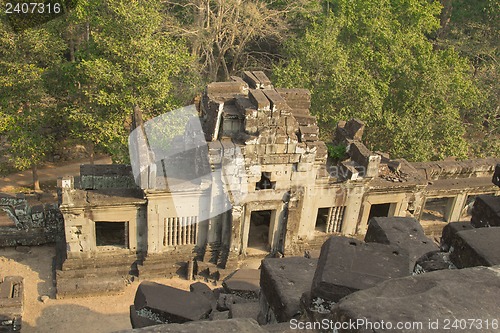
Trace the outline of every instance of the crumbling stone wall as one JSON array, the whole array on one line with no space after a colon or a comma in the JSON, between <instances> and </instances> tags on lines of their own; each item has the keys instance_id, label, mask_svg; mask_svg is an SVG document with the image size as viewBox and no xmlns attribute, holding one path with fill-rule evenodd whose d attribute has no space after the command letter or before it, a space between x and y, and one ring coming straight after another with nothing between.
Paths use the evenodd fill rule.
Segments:
<instances>
[{"instance_id":1,"label":"crumbling stone wall","mask_svg":"<svg viewBox=\"0 0 500 333\"><path fill-rule=\"evenodd\" d=\"M28 245L40 245L54 242L61 237L61 231L64 224L62 215L59 210L57 204L42 203L36 200L36 196L27 196L22 194L17 197L0 197L0 208L3 212L3 218L4 222L0 227L0 247L5 246Z\"/></svg>"},{"instance_id":2,"label":"crumbling stone wall","mask_svg":"<svg viewBox=\"0 0 500 333\"><path fill-rule=\"evenodd\" d=\"M183 150L194 136L194 124L188 123L183 134L177 135L171 144L176 145L175 153L164 161L175 172L176 166L184 166L195 174L201 170L204 176L197 180L173 177L166 172L147 143L137 141L136 154L145 160L136 186L129 166L82 166L80 179L62 179L61 210L65 216L65 232L68 255L58 276L67 295L75 294L79 281L91 275L110 281L111 273L119 271L122 278L126 268L140 277L169 276L207 270L207 275L216 280L220 272L234 266L237 260L249 254L253 212L266 211L268 217L261 243L267 252L289 256L319 246L331 235L359 236L365 233L374 208L381 205L387 209L386 216L419 217L426 200L429 196L444 195L453 197L449 218L454 218L467 195L491 192L492 160L454 162L410 163L403 159L392 160L388 154L370 151L362 142L364 122L354 119L339 123L332 143L346 145L346 153L343 159L336 161L328 157L326 144L319 139L319 130L315 117L310 114L311 96L306 89L275 89L263 72L244 72L243 78L232 77L230 82L216 82L208 85L196 107L203 131L201 147L187 151ZM128 221L129 247L108 251L96 246L95 224L100 221ZM114 257L117 264L104 271ZM325 225L322 231L315 230L321 222ZM115 276L112 285L122 286ZM177 180L182 180L180 188L174 189Z\"/></svg>"}]
</instances>

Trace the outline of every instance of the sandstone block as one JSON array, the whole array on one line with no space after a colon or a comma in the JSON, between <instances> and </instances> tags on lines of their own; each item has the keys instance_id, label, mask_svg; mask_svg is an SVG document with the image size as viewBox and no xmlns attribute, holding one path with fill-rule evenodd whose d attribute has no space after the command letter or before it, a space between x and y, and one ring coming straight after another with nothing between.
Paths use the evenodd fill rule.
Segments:
<instances>
[{"instance_id":1,"label":"sandstone block","mask_svg":"<svg viewBox=\"0 0 500 333\"><path fill-rule=\"evenodd\" d=\"M225 290L229 293L248 298L257 298L258 294L260 290L260 271L257 269L240 269L233 274L233 275L226 278L223 282L223 286Z\"/></svg>"},{"instance_id":2,"label":"sandstone block","mask_svg":"<svg viewBox=\"0 0 500 333\"><path fill-rule=\"evenodd\" d=\"M397 217L374 217L369 220L368 228L364 240L367 242L373 242L392 245L400 247L406 250L409 254L410 261L409 266L410 272L413 271L416 261L425 254L429 252L438 250L438 247L432 240L425 236L424 231L419 222L415 218Z\"/></svg>"},{"instance_id":3,"label":"sandstone block","mask_svg":"<svg viewBox=\"0 0 500 333\"><path fill-rule=\"evenodd\" d=\"M131 330L124 330L115 333L183 333L192 332L215 333L227 332L236 333L268 333L265 329L259 326L255 320L246 318L238 318L236 319L208 321L200 321L181 324L165 324L152 326Z\"/></svg>"},{"instance_id":4,"label":"sandstone block","mask_svg":"<svg viewBox=\"0 0 500 333\"><path fill-rule=\"evenodd\" d=\"M205 297L198 294L189 292L153 282L145 281L140 284L137 290L134 301L134 306L138 314L141 315L141 312L156 314L162 322L177 323L182 323L190 321L194 321L207 318L212 308L210 303ZM147 316L146 314L141 316Z\"/></svg>"},{"instance_id":5,"label":"sandstone block","mask_svg":"<svg viewBox=\"0 0 500 333\"><path fill-rule=\"evenodd\" d=\"M485 195L481 195L476 198L472 209L472 213L471 224L475 227L500 227L500 196Z\"/></svg>"},{"instance_id":6,"label":"sandstone block","mask_svg":"<svg viewBox=\"0 0 500 333\"><path fill-rule=\"evenodd\" d=\"M444 270L396 279L387 280L372 288L357 292L346 297L333 307L331 311L331 319L342 323L361 321L375 323L383 321L392 324L394 330L400 332L447 332L443 325L447 319L452 324L456 319L481 318L483 323L487 320L490 324L493 319L498 320L498 310L500 306L500 281L499 277L500 267L491 268L482 267L457 270ZM474 326L456 330L462 332L497 332L499 328L484 327ZM338 332L371 332L375 333L391 331L380 328L367 329L363 324L351 330L338 330ZM415 323L423 323L421 327L414 326L409 329L395 330L396 322ZM439 321L439 326L430 327L429 323Z\"/></svg>"},{"instance_id":7,"label":"sandstone block","mask_svg":"<svg viewBox=\"0 0 500 333\"><path fill-rule=\"evenodd\" d=\"M443 251L449 251L450 247L457 232L467 230L474 229L474 228L471 223L467 222L452 222L450 223L449 223L443 228L440 246Z\"/></svg>"},{"instance_id":8,"label":"sandstone block","mask_svg":"<svg viewBox=\"0 0 500 333\"><path fill-rule=\"evenodd\" d=\"M331 301L337 302L342 298L356 291L372 287L385 280L409 275L409 261L408 254L405 250L395 246L375 243L365 243L353 238L334 236L326 241L322 246L317 269L314 276L311 291L312 297L318 297Z\"/></svg>"},{"instance_id":9,"label":"sandstone block","mask_svg":"<svg viewBox=\"0 0 500 333\"><path fill-rule=\"evenodd\" d=\"M479 266L489 266L500 265L500 227L492 227L488 228L478 228L467 230L457 232L450 246L450 260L459 268Z\"/></svg>"},{"instance_id":10,"label":"sandstone block","mask_svg":"<svg viewBox=\"0 0 500 333\"><path fill-rule=\"evenodd\" d=\"M300 298L303 293L310 290L317 264L317 260L301 257L287 257L285 258L270 258L262 260L261 278L260 283L262 291L278 321L285 322L300 315Z\"/></svg>"}]
</instances>

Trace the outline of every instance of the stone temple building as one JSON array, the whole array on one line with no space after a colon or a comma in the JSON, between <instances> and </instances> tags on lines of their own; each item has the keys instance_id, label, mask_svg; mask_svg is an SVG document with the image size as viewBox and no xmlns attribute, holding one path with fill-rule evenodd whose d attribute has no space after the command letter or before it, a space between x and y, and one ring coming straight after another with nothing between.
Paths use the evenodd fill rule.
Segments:
<instances>
[{"instance_id":1,"label":"stone temple building","mask_svg":"<svg viewBox=\"0 0 500 333\"><path fill-rule=\"evenodd\" d=\"M64 217L64 239L58 246L57 288L59 297L82 295L121 290L130 275L144 277L165 276L192 270L196 273L219 274L236 266L238 259L253 255L292 255L319 247L331 234L352 235L365 235L370 217L395 216L424 218L425 213L443 223L461 220L471 202L479 194L500 195L500 190L491 183L494 167L500 159L411 163L403 159L393 160L385 153L370 151L362 142L364 123L355 119L339 123L329 145L345 148L345 156L334 159L328 156L327 144L319 139L319 130L315 117L310 114L311 98L308 90L275 88L263 72L245 72L243 78L233 76L229 82L216 82L208 85L197 105L188 110L195 115L173 129L171 120L164 135L171 137L169 142L162 141L163 122L142 122L138 113L135 118L135 135L131 135L130 146L132 165L82 165L80 178L64 177L61 181L61 211Z\"/></svg>"}]
</instances>

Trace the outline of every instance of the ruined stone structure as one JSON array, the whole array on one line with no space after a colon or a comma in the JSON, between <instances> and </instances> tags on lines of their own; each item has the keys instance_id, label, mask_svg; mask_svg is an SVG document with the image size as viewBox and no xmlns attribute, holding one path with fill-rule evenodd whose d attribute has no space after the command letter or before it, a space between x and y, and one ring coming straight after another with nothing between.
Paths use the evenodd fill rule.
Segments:
<instances>
[{"instance_id":1,"label":"ruined stone structure","mask_svg":"<svg viewBox=\"0 0 500 333\"><path fill-rule=\"evenodd\" d=\"M331 235L364 235L371 217L386 216L420 218L428 201L443 199L443 222L458 221L470 199L479 194L500 194L500 190L490 183L494 168L500 159L411 163L404 160L391 160L387 154L372 152L362 142L364 123L355 119L339 123L332 144L346 147L346 157L337 162L328 158L327 147L320 139L316 118L309 114L310 93L303 89L275 89L263 72L245 72L243 78L233 77L231 82L216 82L208 85L197 107L206 145L189 151L194 157L191 164L193 170L203 169L209 177L197 182L185 182L174 190L168 187L173 183L159 171L166 165L154 160L152 152L140 152L147 166L135 180L131 168L127 166L82 166L80 179L64 178L61 183L62 191L60 209L64 216L66 252L57 272L58 296L84 294L95 291L97 279L108 283L98 285L105 290L119 291L129 273L144 277L169 275L187 267L199 272L204 269L232 267L241 256L274 253L291 255L319 246ZM186 144L190 134L187 127L177 144ZM223 213L209 215L222 207ZM195 258L196 265L185 264ZM205 154L205 162L197 157Z\"/></svg>"},{"instance_id":2,"label":"ruined stone structure","mask_svg":"<svg viewBox=\"0 0 500 333\"><path fill-rule=\"evenodd\" d=\"M39 201L36 195L17 194L17 198L3 194L0 197L0 247L21 245L25 246L38 245L55 242L62 233L63 225L63 218L58 208L58 204L44 203Z\"/></svg>"},{"instance_id":3,"label":"ruined stone structure","mask_svg":"<svg viewBox=\"0 0 500 333\"><path fill-rule=\"evenodd\" d=\"M186 332L202 324L225 331L239 324L254 332L376 332L447 331L446 326L455 326L457 331L464 332L479 330L483 332L497 332L500 327L498 316L500 285L500 229L497 223L500 213L500 196L481 195L474 203L471 222L451 222L443 229L440 247L426 236L418 221L410 217L372 217L364 239L333 235L323 244L318 258L305 257L265 258L258 270L241 269L224 280L222 287L213 290L198 282L191 285L190 292L142 281L130 313L133 332ZM181 311L178 305L181 297L183 306ZM498 168L493 180L500 175ZM468 321L469 317L482 319ZM185 314L193 315L189 320ZM242 319L249 320L243 325Z\"/></svg>"},{"instance_id":4,"label":"ruined stone structure","mask_svg":"<svg viewBox=\"0 0 500 333\"><path fill-rule=\"evenodd\" d=\"M0 332L19 332L21 329L24 300L24 281L23 277L17 276L7 276L5 277L0 277Z\"/></svg>"}]
</instances>

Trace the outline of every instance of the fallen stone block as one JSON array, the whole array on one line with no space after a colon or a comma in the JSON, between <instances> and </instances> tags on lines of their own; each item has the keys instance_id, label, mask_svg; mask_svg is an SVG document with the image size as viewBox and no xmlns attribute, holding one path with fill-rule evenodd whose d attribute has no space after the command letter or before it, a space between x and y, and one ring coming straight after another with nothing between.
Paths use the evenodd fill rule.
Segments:
<instances>
[{"instance_id":1,"label":"fallen stone block","mask_svg":"<svg viewBox=\"0 0 500 333\"><path fill-rule=\"evenodd\" d=\"M250 318L256 320L257 320L258 315L260 310L259 304L256 300L255 302L241 303L234 304L232 305L230 310L229 311L229 317L232 318Z\"/></svg>"},{"instance_id":2,"label":"fallen stone block","mask_svg":"<svg viewBox=\"0 0 500 333\"><path fill-rule=\"evenodd\" d=\"M365 127L365 123L358 119L354 118L351 119L345 123L345 127L344 128L346 131L350 139L357 140L361 141Z\"/></svg>"},{"instance_id":3,"label":"fallen stone block","mask_svg":"<svg viewBox=\"0 0 500 333\"><path fill-rule=\"evenodd\" d=\"M196 282L190 285L190 292L201 295L205 297L210 300L215 299L214 293L210 287L204 283L200 282Z\"/></svg>"},{"instance_id":4,"label":"fallen stone block","mask_svg":"<svg viewBox=\"0 0 500 333\"><path fill-rule=\"evenodd\" d=\"M184 323L190 321L194 321L208 318L208 315L212 308L210 303L205 297L200 295L153 282L145 281L140 284L137 290L134 301L134 305L136 312L139 316L166 323Z\"/></svg>"},{"instance_id":5,"label":"fallen stone block","mask_svg":"<svg viewBox=\"0 0 500 333\"><path fill-rule=\"evenodd\" d=\"M440 246L443 251L449 251L449 249L457 232L467 230L474 229L474 228L471 223L467 222L450 222L443 228L441 240L440 242Z\"/></svg>"},{"instance_id":6,"label":"fallen stone block","mask_svg":"<svg viewBox=\"0 0 500 333\"><path fill-rule=\"evenodd\" d=\"M215 309L217 305L217 298L212 289L204 283L200 282L196 282L190 285L190 292L200 295L204 297L211 303L212 309Z\"/></svg>"},{"instance_id":7,"label":"fallen stone block","mask_svg":"<svg viewBox=\"0 0 500 333\"><path fill-rule=\"evenodd\" d=\"M24 281L23 277L17 276L7 276L0 280L0 332L17 332L21 330L24 298Z\"/></svg>"},{"instance_id":8,"label":"fallen stone block","mask_svg":"<svg viewBox=\"0 0 500 333\"><path fill-rule=\"evenodd\" d=\"M303 314L299 319L306 319L310 322L320 322L323 320L329 320L330 316L330 311L333 306L336 302L323 299L320 297L312 297L310 291L309 291L302 294L300 301L301 311L302 309Z\"/></svg>"},{"instance_id":9,"label":"fallen stone block","mask_svg":"<svg viewBox=\"0 0 500 333\"><path fill-rule=\"evenodd\" d=\"M369 220L368 228L364 240L367 242L373 242L397 246L406 250L409 255L409 268L411 273L413 271L416 261L425 254L429 252L438 250L438 246L429 238L425 236L424 231L419 222L415 218L399 217L374 217Z\"/></svg>"},{"instance_id":10,"label":"fallen stone block","mask_svg":"<svg viewBox=\"0 0 500 333\"><path fill-rule=\"evenodd\" d=\"M494 174L492 178L492 182L496 185L500 187L500 164L497 164L495 168Z\"/></svg>"},{"instance_id":11,"label":"fallen stone block","mask_svg":"<svg viewBox=\"0 0 500 333\"><path fill-rule=\"evenodd\" d=\"M303 293L310 290L312 282L317 265L317 259L312 259L301 257L287 257L285 258L267 258L262 261L261 276L261 284L262 291L278 322L285 322L300 315L300 298Z\"/></svg>"},{"instance_id":12,"label":"fallen stone block","mask_svg":"<svg viewBox=\"0 0 500 333\"><path fill-rule=\"evenodd\" d=\"M104 277L84 277L62 278L57 278L56 289L57 287L57 299L76 297L83 297L100 295L105 294L118 294L123 292L126 285L126 280L120 276L116 277L106 276Z\"/></svg>"},{"instance_id":13,"label":"fallen stone block","mask_svg":"<svg viewBox=\"0 0 500 333\"><path fill-rule=\"evenodd\" d=\"M263 91L265 95L269 100L271 104L271 110L275 111L280 110L289 110L290 108L287 104L283 97L273 89L265 89L267 90L263 90Z\"/></svg>"},{"instance_id":14,"label":"fallen stone block","mask_svg":"<svg viewBox=\"0 0 500 333\"><path fill-rule=\"evenodd\" d=\"M245 84L240 82L234 81L230 82L214 82L207 85L206 89L206 93L215 95L220 94L240 94L244 92L245 88Z\"/></svg>"},{"instance_id":15,"label":"fallen stone block","mask_svg":"<svg viewBox=\"0 0 500 333\"><path fill-rule=\"evenodd\" d=\"M264 94L261 89L250 89L249 92L249 98L250 100L256 108L260 111L270 111L270 102Z\"/></svg>"},{"instance_id":16,"label":"fallen stone block","mask_svg":"<svg viewBox=\"0 0 500 333\"><path fill-rule=\"evenodd\" d=\"M500 265L500 227L492 227L490 228L479 228L457 232L450 247L450 260L459 268L479 266L489 266Z\"/></svg>"},{"instance_id":17,"label":"fallen stone block","mask_svg":"<svg viewBox=\"0 0 500 333\"><path fill-rule=\"evenodd\" d=\"M263 71L252 71L251 73L259 80L262 89L270 89L272 88L272 84L270 80L265 74Z\"/></svg>"},{"instance_id":18,"label":"fallen stone block","mask_svg":"<svg viewBox=\"0 0 500 333\"><path fill-rule=\"evenodd\" d=\"M226 311L231 309L232 305L236 304L252 302L255 302L255 299L250 299L231 294L220 293L218 297L217 304L217 310L220 311Z\"/></svg>"},{"instance_id":19,"label":"fallen stone block","mask_svg":"<svg viewBox=\"0 0 500 333\"><path fill-rule=\"evenodd\" d=\"M482 195L477 197L476 196L472 210L471 224L475 227L500 227L500 196Z\"/></svg>"},{"instance_id":20,"label":"fallen stone block","mask_svg":"<svg viewBox=\"0 0 500 333\"><path fill-rule=\"evenodd\" d=\"M210 314L209 319L213 321L218 320L225 320L229 319L229 311L227 310L225 311L212 311Z\"/></svg>"},{"instance_id":21,"label":"fallen stone block","mask_svg":"<svg viewBox=\"0 0 500 333\"><path fill-rule=\"evenodd\" d=\"M387 279L406 276L409 274L409 255L404 249L395 246L376 243L365 243L353 238L333 236L323 244L313 280L311 291L312 298L319 297L326 300L337 302L342 298L356 291L369 288Z\"/></svg>"},{"instance_id":22,"label":"fallen stone block","mask_svg":"<svg viewBox=\"0 0 500 333\"><path fill-rule=\"evenodd\" d=\"M336 332L370 332L374 333L391 331L398 332L446 332L445 326L447 322L451 329L453 323L458 324L459 332L498 332L498 326L493 329L491 324L495 320L498 325L498 311L500 307L500 266L492 268L481 267L456 270L443 270L409 277L387 280L372 288L363 290L347 296L334 306L331 312L331 319L340 326L344 323L354 322L360 324L346 329L340 329ZM405 329L395 329L398 322L410 325ZM468 318L477 318L481 321L469 322ZM382 320L385 324L384 328L381 327ZM391 325L393 330L387 329ZM485 326L486 321L490 326Z\"/></svg>"},{"instance_id":23,"label":"fallen stone block","mask_svg":"<svg viewBox=\"0 0 500 333\"><path fill-rule=\"evenodd\" d=\"M456 269L456 266L451 262L450 258L450 254L448 252L434 251L425 254L420 258L416 262L413 272L418 274L440 270L451 269Z\"/></svg>"},{"instance_id":24,"label":"fallen stone block","mask_svg":"<svg viewBox=\"0 0 500 333\"><path fill-rule=\"evenodd\" d=\"M144 333L148 332L153 333L189 333L193 332L214 333L228 332L229 333L268 333L265 329L259 326L257 322L254 320L246 318L233 319L212 321L203 321L191 322L183 324L173 323L175 324L165 324L152 326L130 330L123 330L114 333Z\"/></svg>"},{"instance_id":25,"label":"fallen stone block","mask_svg":"<svg viewBox=\"0 0 500 333\"><path fill-rule=\"evenodd\" d=\"M264 327L268 333L298 333L296 332L305 333L314 333L319 331L309 327L314 325L314 323L296 320L295 319L290 322L286 322L266 325ZM318 326L320 325L315 325Z\"/></svg>"},{"instance_id":26,"label":"fallen stone block","mask_svg":"<svg viewBox=\"0 0 500 333\"><path fill-rule=\"evenodd\" d=\"M145 327L165 323L159 319L161 318L156 318L157 314L156 316L152 311L148 315L146 311L142 311L139 316L136 309L134 305L130 305L130 321L133 328L138 328Z\"/></svg>"},{"instance_id":27,"label":"fallen stone block","mask_svg":"<svg viewBox=\"0 0 500 333\"><path fill-rule=\"evenodd\" d=\"M242 297L249 298L257 298L260 290L260 271L257 269L240 269L233 274L234 275L228 277L224 280L222 284L225 290L229 293L237 295Z\"/></svg>"}]
</instances>

